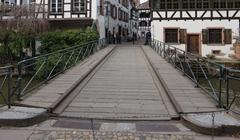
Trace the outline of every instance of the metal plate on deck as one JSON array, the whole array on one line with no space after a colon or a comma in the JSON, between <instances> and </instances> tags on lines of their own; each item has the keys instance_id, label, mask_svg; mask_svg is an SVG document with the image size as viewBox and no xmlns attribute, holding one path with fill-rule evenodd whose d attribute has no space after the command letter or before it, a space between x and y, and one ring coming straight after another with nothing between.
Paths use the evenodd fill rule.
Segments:
<instances>
[{"instance_id":1,"label":"metal plate on deck","mask_svg":"<svg viewBox=\"0 0 240 140\"><path fill-rule=\"evenodd\" d=\"M90 120L81 120L65 119L61 119L59 120L52 126L57 127L65 128L80 129L84 129L91 130L92 128L92 124ZM94 122L93 125L94 130L99 130L99 129L101 125L102 124L98 122Z\"/></svg>"},{"instance_id":2,"label":"metal plate on deck","mask_svg":"<svg viewBox=\"0 0 240 140\"><path fill-rule=\"evenodd\" d=\"M137 131L152 132L179 132L180 130L174 125L169 124L153 123L136 123L136 127Z\"/></svg>"}]
</instances>

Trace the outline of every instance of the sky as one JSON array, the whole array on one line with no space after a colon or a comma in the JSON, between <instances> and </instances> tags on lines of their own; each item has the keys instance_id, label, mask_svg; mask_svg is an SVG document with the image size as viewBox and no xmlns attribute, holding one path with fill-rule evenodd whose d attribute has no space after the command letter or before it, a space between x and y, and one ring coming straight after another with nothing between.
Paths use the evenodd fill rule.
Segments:
<instances>
[{"instance_id":1,"label":"sky","mask_svg":"<svg viewBox=\"0 0 240 140\"><path fill-rule=\"evenodd\" d=\"M144 2L148 0L140 0L141 4L142 3Z\"/></svg>"}]
</instances>

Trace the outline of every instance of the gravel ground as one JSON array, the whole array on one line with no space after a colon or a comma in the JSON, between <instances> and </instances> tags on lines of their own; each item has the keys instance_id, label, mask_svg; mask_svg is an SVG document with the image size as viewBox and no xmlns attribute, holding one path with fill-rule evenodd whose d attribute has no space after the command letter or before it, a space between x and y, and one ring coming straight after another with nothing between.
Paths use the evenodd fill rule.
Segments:
<instances>
[{"instance_id":1,"label":"gravel ground","mask_svg":"<svg viewBox=\"0 0 240 140\"><path fill-rule=\"evenodd\" d=\"M53 132L45 131L35 131L29 138L29 140L191 140L195 139L191 136L189 135L172 134L170 135L166 134L152 133L144 133L138 132L140 133L122 132L99 132L94 132L94 136L93 133L90 131L51 131Z\"/></svg>"}]
</instances>

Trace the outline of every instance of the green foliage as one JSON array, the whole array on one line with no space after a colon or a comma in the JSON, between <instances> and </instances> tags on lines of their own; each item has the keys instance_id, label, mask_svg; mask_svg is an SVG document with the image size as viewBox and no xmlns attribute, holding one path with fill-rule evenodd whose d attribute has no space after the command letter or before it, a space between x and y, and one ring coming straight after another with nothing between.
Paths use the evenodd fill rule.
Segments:
<instances>
[{"instance_id":1,"label":"green foliage","mask_svg":"<svg viewBox=\"0 0 240 140\"><path fill-rule=\"evenodd\" d=\"M85 43L95 40L97 40L99 37L98 33L91 28L88 28L83 31L79 29L73 29L61 31L59 30L47 32L41 35L40 37L40 41L42 45L39 50L41 54L45 54L53 52L57 50L65 49L65 48L74 46Z\"/></svg>"},{"instance_id":2,"label":"green foliage","mask_svg":"<svg viewBox=\"0 0 240 140\"><path fill-rule=\"evenodd\" d=\"M19 59L23 48L26 46L27 42L27 37L23 34L15 32L12 30L0 28L0 54L1 64L7 63L7 61L10 62L12 61L13 57L18 60Z\"/></svg>"},{"instance_id":3,"label":"green foliage","mask_svg":"<svg viewBox=\"0 0 240 140\"><path fill-rule=\"evenodd\" d=\"M39 71L37 75L38 78L43 79L47 78L53 69L53 72L52 72L51 76L62 71L63 71L64 66L64 62L63 59L64 59L63 57L61 62L57 65L55 64L57 64L58 60L59 60L61 55L60 54L57 54L53 55L47 58L47 57L42 58L38 59L36 64L35 69L34 67L35 72ZM56 65L56 67L54 66Z\"/></svg>"},{"instance_id":4,"label":"green foliage","mask_svg":"<svg viewBox=\"0 0 240 140\"><path fill-rule=\"evenodd\" d=\"M71 47L75 46L89 42L94 41L99 39L99 37L98 33L91 28L88 28L84 30L77 29L66 30L62 31L58 30L47 32L45 33L40 36L40 40L42 45L39 50L41 54L46 54ZM34 69L35 72L39 70L40 69L39 73L37 75L38 78L43 79L47 78L47 77L51 72L53 69L51 76L63 71L64 71L65 66L67 68L73 65L74 65L76 59L80 60L86 50L85 47L82 51L78 59L79 52L77 52L81 49L76 49L76 50L72 56L73 57L70 57L72 52L70 51L67 53L63 54L59 53L52 55L48 56L48 58L43 58L36 60L37 62ZM59 59L61 60L57 65L57 63ZM63 55L62 59L59 58ZM43 62L45 64L42 66Z\"/></svg>"}]
</instances>

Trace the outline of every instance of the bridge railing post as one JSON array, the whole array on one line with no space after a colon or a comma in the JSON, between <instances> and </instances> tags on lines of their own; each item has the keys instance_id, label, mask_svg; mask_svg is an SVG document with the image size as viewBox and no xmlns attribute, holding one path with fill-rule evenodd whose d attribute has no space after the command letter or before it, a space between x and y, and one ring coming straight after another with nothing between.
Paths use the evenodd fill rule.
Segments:
<instances>
[{"instance_id":1,"label":"bridge railing post","mask_svg":"<svg viewBox=\"0 0 240 140\"><path fill-rule=\"evenodd\" d=\"M227 83L226 88L226 106L229 107L229 85L230 87L229 82L229 76L228 78L229 74L229 70L226 69L225 71L226 73L226 78L225 76L226 80L226 85Z\"/></svg>"},{"instance_id":2,"label":"bridge railing post","mask_svg":"<svg viewBox=\"0 0 240 140\"><path fill-rule=\"evenodd\" d=\"M222 82L224 79L224 70L222 66L219 66L220 72L219 85L219 93L218 98L219 104L218 102L220 108L221 106L222 108Z\"/></svg>"},{"instance_id":3,"label":"bridge railing post","mask_svg":"<svg viewBox=\"0 0 240 140\"><path fill-rule=\"evenodd\" d=\"M18 66L18 73L17 86L18 87L17 92L17 100L20 100L21 96L22 86L22 63L19 63Z\"/></svg>"},{"instance_id":4,"label":"bridge railing post","mask_svg":"<svg viewBox=\"0 0 240 140\"><path fill-rule=\"evenodd\" d=\"M185 70L187 63L186 58L187 60L187 55L185 51L184 52L183 54L184 56L183 60L184 58L183 62L184 60L183 65L184 63L183 67L184 75L186 74L186 70Z\"/></svg>"},{"instance_id":5,"label":"bridge railing post","mask_svg":"<svg viewBox=\"0 0 240 140\"><path fill-rule=\"evenodd\" d=\"M174 51L175 55L174 58L175 56L174 60L175 62L174 63L176 68L177 66L177 48L175 46Z\"/></svg>"},{"instance_id":6,"label":"bridge railing post","mask_svg":"<svg viewBox=\"0 0 240 140\"><path fill-rule=\"evenodd\" d=\"M197 81L197 86L198 88L200 83L199 82L199 68L198 67L196 68L197 70L196 71L197 77L196 75L197 80L196 83ZM199 65L200 65L200 60L198 56L197 58L197 67Z\"/></svg>"},{"instance_id":7,"label":"bridge railing post","mask_svg":"<svg viewBox=\"0 0 240 140\"><path fill-rule=\"evenodd\" d=\"M163 43L163 54L164 60L166 57L166 45L167 44Z\"/></svg>"},{"instance_id":8,"label":"bridge railing post","mask_svg":"<svg viewBox=\"0 0 240 140\"><path fill-rule=\"evenodd\" d=\"M8 92L7 97L8 95L7 100L8 108L10 109L11 108L11 104L12 90L13 86L12 79L13 71L13 67L12 66L8 68L8 76L7 74L8 82Z\"/></svg>"}]
</instances>

